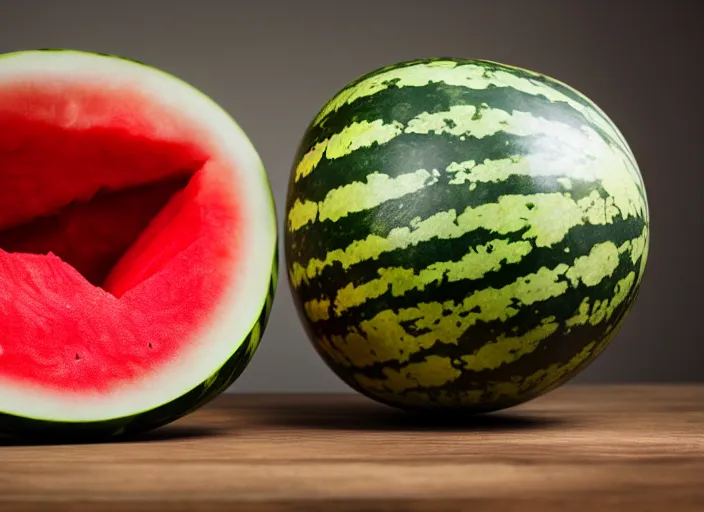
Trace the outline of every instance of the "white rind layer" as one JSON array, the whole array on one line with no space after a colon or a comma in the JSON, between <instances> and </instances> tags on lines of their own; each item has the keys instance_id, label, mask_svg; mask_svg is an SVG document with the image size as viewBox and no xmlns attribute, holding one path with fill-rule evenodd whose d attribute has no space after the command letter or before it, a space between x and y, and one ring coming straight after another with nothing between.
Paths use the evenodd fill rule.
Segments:
<instances>
[{"instance_id":1,"label":"white rind layer","mask_svg":"<svg viewBox=\"0 0 704 512\"><path fill-rule=\"evenodd\" d=\"M242 345L261 314L270 284L277 239L276 213L270 186L260 157L244 132L228 114L204 94L188 84L160 70L116 57L67 50L58 52L28 51L0 56L0 85L18 81L35 81L70 80L82 85L93 83L97 86L133 88L146 98L175 111L182 118L198 127L216 152L214 156L236 174L235 181L240 189L237 196L246 203L240 208L245 216L242 222L246 252L234 265L226 291L213 316L213 320L199 331L192 349L184 350L177 359L153 375L110 392L97 394L75 394L59 393L0 381L0 413L45 420L91 422L123 417L154 409L179 397L208 379Z\"/></svg>"}]
</instances>

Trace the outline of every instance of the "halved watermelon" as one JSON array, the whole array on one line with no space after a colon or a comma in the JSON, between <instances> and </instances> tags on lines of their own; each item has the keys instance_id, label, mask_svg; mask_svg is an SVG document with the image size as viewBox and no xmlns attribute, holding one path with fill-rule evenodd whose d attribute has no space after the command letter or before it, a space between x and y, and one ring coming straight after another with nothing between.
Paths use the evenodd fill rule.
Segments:
<instances>
[{"instance_id":1,"label":"halved watermelon","mask_svg":"<svg viewBox=\"0 0 704 512\"><path fill-rule=\"evenodd\" d=\"M270 312L277 281L277 232L275 208L265 170L252 143L227 113L195 88L158 69L116 56L65 50L21 51L0 56L0 376L0 432L22 435L105 437L153 429L185 415L227 388L243 371L258 344Z\"/></svg>"}]
</instances>

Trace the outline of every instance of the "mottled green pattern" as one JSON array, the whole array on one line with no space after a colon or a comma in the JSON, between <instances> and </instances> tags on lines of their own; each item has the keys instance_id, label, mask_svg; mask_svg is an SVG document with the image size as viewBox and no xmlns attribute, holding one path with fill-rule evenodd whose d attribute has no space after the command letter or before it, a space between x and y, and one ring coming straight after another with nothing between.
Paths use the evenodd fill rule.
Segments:
<instances>
[{"instance_id":1,"label":"mottled green pattern","mask_svg":"<svg viewBox=\"0 0 704 512\"><path fill-rule=\"evenodd\" d=\"M636 162L621 133L597 106L573 89L548 77L492 62L438 59L409 62L387 67L355 80L326 104L306 132L292 168L286 211L285 241L288 276L300 314L319 354L346 383L379 401L403 407L456 406L479 412L511 406L559 386L586 366L608 345L635 300L647 259L649 239L649 214L644 184Z\"/></svg>"},{"instance_id":2,"label":"mottled green pattern","mask_svg":"<svg viewBox=\"0 0 704 512\"><path fill-rule=\"evenodd\" d=\"M268 292L259 317L244 341L240 345L233 339L233 345L238 346L237 350L205 381L176 399L154 409L138 413L131 416L93 422L61 422L33 419L0 413L0 432L26 439L73 441L100 441L117 437L130 436L148 431L170 423L198 409L226 390L243 372L251 360L260 342L270 315L277 286L278 274L278 251L275 251L272 267L272 275Z\"/></svg>"}]
</instances>

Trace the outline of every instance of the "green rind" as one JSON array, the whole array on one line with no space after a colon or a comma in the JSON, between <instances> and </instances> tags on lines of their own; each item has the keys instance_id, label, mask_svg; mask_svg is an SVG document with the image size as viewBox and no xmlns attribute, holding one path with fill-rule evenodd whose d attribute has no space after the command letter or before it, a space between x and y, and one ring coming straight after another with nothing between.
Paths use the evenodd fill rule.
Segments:
<instances>
[{"instance_id":1,"label":"green rind","mask_svg":"<svg viewBox=\"0 0 704 512\"><path fill-rule=\"evenodd\" d=\"M621 133L599 108L579 92L550 77L493 62L455 59L427 59L391 65L356 79L332 98L308 128L295 157L287 196L285 242L288 277L298 314L318 354L346 384L380 402L408 409L460 409L470 412L486 412L516 405L562 385L587 367L608 345L621 326L636 299L646 263L649 243L649 214L645 188L632 153ZM429 80L398 87L391 82L368 94L369 79L419 65L449 62L481 67L488 73L508 73L523 80L520 90L506 86L480 88ZM467 191L468 183L457 177L458 164L468 160L487 165L528 158L544 143L543 154L570 157L563 172L541 175L491 168ZM589 168L594 154L618 174L580 180L579 173ZM453 115L457 106L489 117L473 126L466 115ZM522 198L539 212L553 212L554 220L535 217L519 204ZM525 219L524 224L503 228L497 219ZM481 133L453 131L458 122ZM532 128L523 133L508 134L528 122ZM485 207L493 215L477 221ZM512 124L511 116L529 115ZM431 119L445 117L446 127ZM582 144L595 144L582 154ZM567 218L563 234L559 223ZM581 219L569 225L571 216Z\"/></svg>"},{"instance_id":2,"label":"green rind","mask_svg":"<svg viewBox=\"0 0 704 512\"><path fill-rule=\"evenodd\" d=\"M0 433L27 440L73 442L89 442L131 437L161 427L187 415L203 406L222 393L235 382L244 371L253 357L268 323L276 291L278 278L278 248L274 256L270 284L260 315L244 341L240 344L235 352L207 379L179 397L153 409L136 413L129 416L100 421L68 422L34 419L0 412Z\"/></svg>"}]
</instances>

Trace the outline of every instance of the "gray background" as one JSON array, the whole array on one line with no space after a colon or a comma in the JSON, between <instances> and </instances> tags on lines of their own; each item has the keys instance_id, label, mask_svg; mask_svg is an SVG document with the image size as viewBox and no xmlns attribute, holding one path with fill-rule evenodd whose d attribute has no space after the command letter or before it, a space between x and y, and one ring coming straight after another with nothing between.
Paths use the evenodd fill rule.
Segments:
<instances>
[{"instance_id":1,"label":"gray background","mask_svg":"<svg viewBox=\"0 0 704 512\"><path fill-rule=\"evenodd\" d=\"M249 135L267 167L277 204L280 227L291 159L305 127L323 103L348 81L379 66L418 57L449 56L491 59L543 72L576 87L600 105L622 130L638 158L648 191L652 218L652 244L648 267L637 304L611 347L574 382L691 381L704 379L704 337L702 333L701 293L704 288L701 244L704 183L702 80L703 17L696 2L574 1L461 1L346 1L200 1L0 0L0 52L45 47L63 47L126 55L171 72L198 87L229 111ZM306 339L295 314L284 271L272 317L261 346L249 368L231 390L242 391L340 391L348 389L322 364Z\"/></svg>"}]
</instances>

